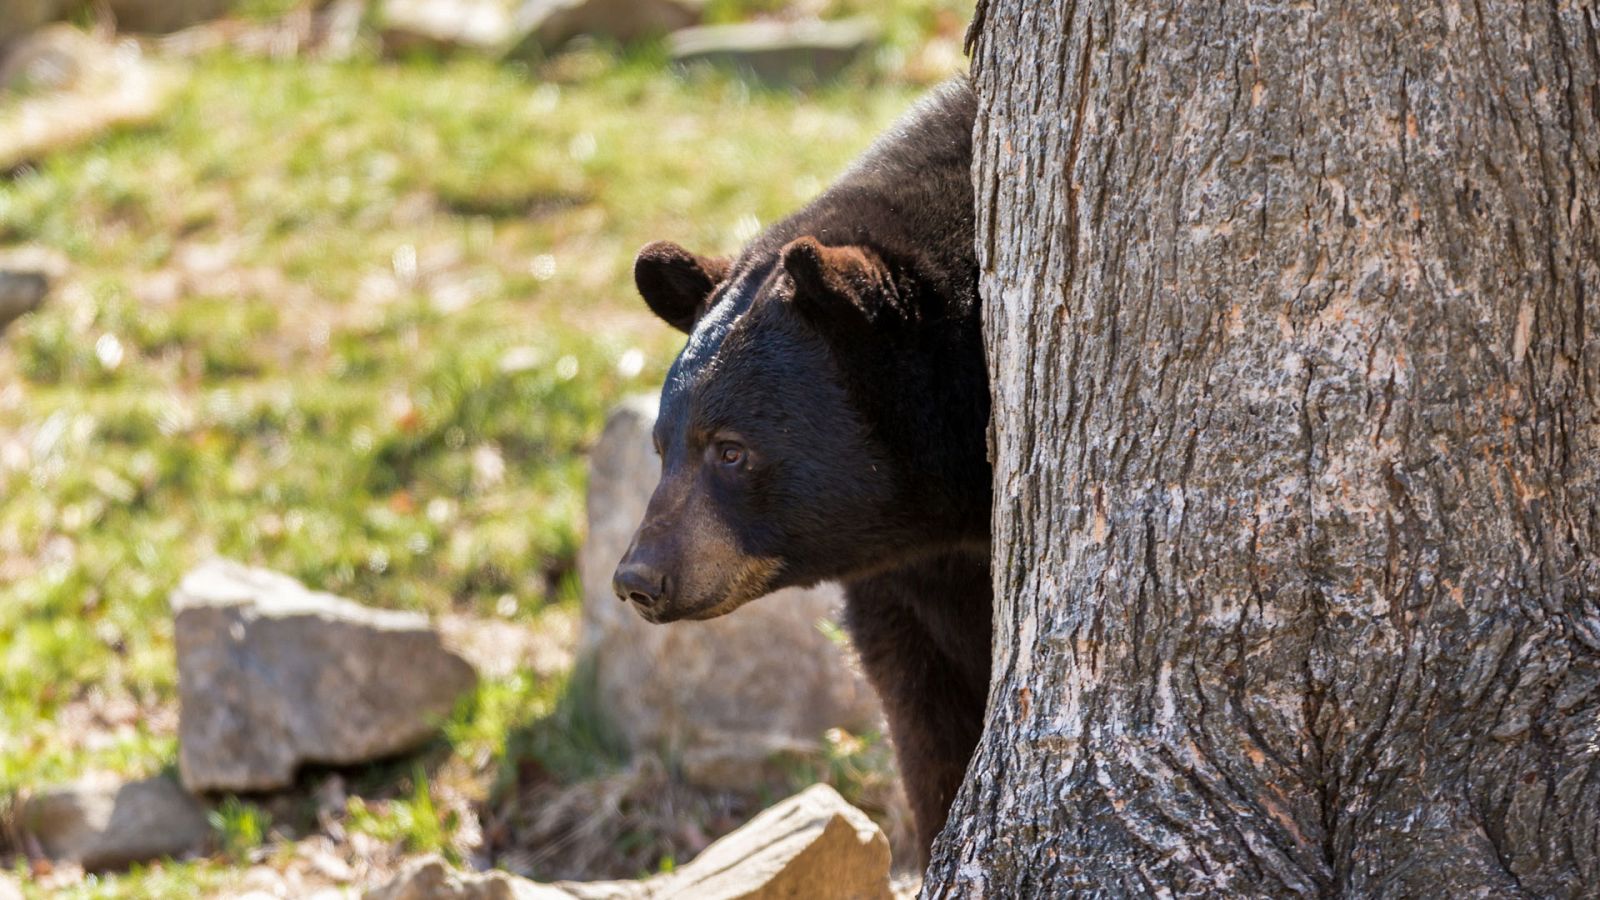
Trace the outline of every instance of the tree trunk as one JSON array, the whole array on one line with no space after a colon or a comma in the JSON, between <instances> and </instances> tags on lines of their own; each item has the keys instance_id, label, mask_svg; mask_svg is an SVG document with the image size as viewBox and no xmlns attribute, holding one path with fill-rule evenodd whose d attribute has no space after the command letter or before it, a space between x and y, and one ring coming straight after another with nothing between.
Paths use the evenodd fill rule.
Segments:
<instances>
[{"instance_id":1,"label":"tree trunk","mask_svg":"<svg viewBox=\"0 0 1600 900\"><path fill-rule=\"evenodd\" d=\"M975 179L988 348L993 391L995 662L985 734L930 867L926 896L1052 897L1073 891L1121 895L1573 896L1600 890L1600 347L1592 304L1600 292L1600 6L1576 0L1413 3L991 0L979 10L974 64L980 101Z\"/></svg>"}]
</instances>

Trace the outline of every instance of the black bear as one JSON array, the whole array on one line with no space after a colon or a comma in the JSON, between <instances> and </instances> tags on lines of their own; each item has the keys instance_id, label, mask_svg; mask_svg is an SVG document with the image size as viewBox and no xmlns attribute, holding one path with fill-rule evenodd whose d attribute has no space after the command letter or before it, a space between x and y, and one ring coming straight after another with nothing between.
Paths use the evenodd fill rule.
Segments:
<instances>
[{"instance_id":1,"label":"black bear","mask_svg":"<svg viewBox=\"0 0 1600 900\"><path fill-rule=\"evenodd\" d=\"M665 241L645 247L634 264L637 288L655 314L690 336L665 381L654 438L662 463L661 480L614 579L614 590L651 622L714 618L779 588L837 578L847 588L846 626L883 704L924 852L942 827L981 730L990 669L991 591L989 572L991 469L987 458L988 384L981 335L970 160L975 101L969 85L957 80L938 90L884 136L827 191L794 215L764 231L734 260L704 258Z\"/></svg>"}]
</instances>

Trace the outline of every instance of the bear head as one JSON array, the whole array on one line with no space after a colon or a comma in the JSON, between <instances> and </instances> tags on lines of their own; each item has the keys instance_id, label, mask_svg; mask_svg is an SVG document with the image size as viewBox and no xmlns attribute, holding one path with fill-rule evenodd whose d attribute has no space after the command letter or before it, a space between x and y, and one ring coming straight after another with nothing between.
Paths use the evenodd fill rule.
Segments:
<instances>
[{"instance_id":1,"label":"bear head","mask_svg":"<svg viewBox=\"0 0 1600 900\"><path fill-rule=\"evenodd\" d=\"M806 235L774 247L752 247L739 262L702 257L667 242L651 244L635 262L635 283L652 312L690 337L665 378L653 439L662 464L660 480L629 548L614 574L614 591L650 622L713 618L777 589L870 571L885 563L892 535L904 529L894 466L857 397L884 355L875 344L896 319L896 280L890 267L868 246L827 246Z\"/></svg>"}]
</instances>

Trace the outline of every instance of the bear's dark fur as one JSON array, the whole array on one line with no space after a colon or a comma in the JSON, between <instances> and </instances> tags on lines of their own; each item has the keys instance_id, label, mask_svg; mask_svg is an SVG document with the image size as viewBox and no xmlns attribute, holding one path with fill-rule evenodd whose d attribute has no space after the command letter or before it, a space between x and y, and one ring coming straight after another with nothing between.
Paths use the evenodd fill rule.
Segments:
<instances>
[{"instance_id":1,"label":"bear's dark fur","mask_svg":"<svg viewBox=\"0 0 1600 900\"><path fill-rule=\"evenodd\" d=\"M990 468L985 451L989 398L981 335L970 162L975 101L965 81L956 81L937 91L869 150L836 184L802 210L765 231L734 261L707 259L665 242L644 248L634 268L639 290L655 313L691 336L665 381L655 437L663 460L662 480L616 577L616 592L654 622L714 617L781 587L838 578L846 587L848 629L884 705L924 850L940 830L981 730L990 667L991 585L989 576Z\"/></svg>"}]
</instances>

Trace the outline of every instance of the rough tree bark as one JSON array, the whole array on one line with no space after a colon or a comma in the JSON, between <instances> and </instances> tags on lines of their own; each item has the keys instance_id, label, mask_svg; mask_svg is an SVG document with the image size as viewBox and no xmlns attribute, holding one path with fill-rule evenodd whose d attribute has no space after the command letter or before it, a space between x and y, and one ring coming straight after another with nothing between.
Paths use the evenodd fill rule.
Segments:
<instances>
[{"instance_id":1,"label":"rough tree bark","mask_svg":"<svg viewBox=\"0 0 1600 900\"><path fill-rule=\"evenodd\" d=\"M1427 3L1134 0L990 0L975 23L974 78L980 97L975 181L994 406L996 653L986 732L929 871L925 895L1024 897L1067 893L1368 896L1580 895L1600 887L1600 338L1600 73L1600 6L1583 1L1443 0Z\"/></svg>"}]
</instances>

